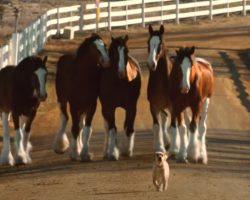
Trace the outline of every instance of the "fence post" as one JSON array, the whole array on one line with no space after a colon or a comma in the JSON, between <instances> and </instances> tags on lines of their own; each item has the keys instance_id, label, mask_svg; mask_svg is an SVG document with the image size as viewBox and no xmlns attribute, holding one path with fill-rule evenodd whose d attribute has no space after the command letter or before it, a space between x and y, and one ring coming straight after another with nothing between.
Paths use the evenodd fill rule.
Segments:
<instances>
[{"instance_id":1,"label":"fence post","mask_svg":"<svg viewBox=\"0 0 250 200\"><path fill-rule=\"evenodd\" d=\"M194 8L194 14L195 12L194 16L194 20L196 23L197 19L196 15L197 7L197 0L194 0L195 5Z\"/></svg>"},{"instance_id":2,"label":"fence post","mask_svg":"<svg viewBox=\"0 0 250 200\"><path fill-rule=\"evenodd\" d=\"M126 31L128 28L128 5L126 5Z\"/></svg>"},{"instance_id":3,"label":"fence post","mask_svg":"<svg viewBox=\"0 0 250 200\"><path fill-rule=\"evenodd\" d=\"M210 0L209 5L209 16L210 20L213 20L213 0Z\"/></svg>"},{"instance_id":4,"label":"fence post","mask_svg":"<svg viewBox=\"0 0 250 200\"><path fill-rule=\"evenodd\" d=\"M60 34L60 22L59 24L60 16L60 9L58 6L57 11L57 31L56 35L59 36Z\"/></svg>"},{"instance_id":5,"label":"fence post","mask_svg":"<svg viewBox=\"0 0 250 200\"><path fill-rule=\"evenodd\" d=\"M161 24L163 24L163 4L164 6L163 0L161 0Z\"/></svg>"},{"instance_id":6,"label":"fence post","mask_svg":"<svg viewBox=\"0 0 250 200\"><path fill-rule=\"evenodd\" d=\"M79 29L82 34L83 31L83 25L84 27L83 18L83 5L81 4L79 8L79 17L80 15L79 24Z\"/></svg>"},{"instance_id":7,"label":"fence post","mask_svg":"<svg viewBox=\"0 0 250 200\"><path fill-rule=\"evenodd\" d=\"M243 8L242 12L243 16L246 16L246 0L243 0L242 4L243 2Z\"/></svg>"},{"instance_id":8,"label":"fence post","mask_svg":"<svg viewBox=\"0 0 250 200\"><path fill-rule=\"evenodd\" d=\"M179 0L176 0L176 23L179 24Z\"/></svg>"},{"instance_id":9,"label":"fence post","mask_svg":"<svg viewBox=\"0 0 250 200\"><path fill-rule=\"evenodd\" d=\"M108 2L108 29L110 32L112 28L111 25L111 4L110 0Z\"/></svg>"},{"instance_id":10,"label":"fence post","mask_svg":"<svg viewBox=\"0 0 250 200\"><path fill-rule=\"evenodd\" d=\"M145 28L145 4L144 0L142 0L142 27Z\"/></svg>"},{"instance_id":11,"label":"fence post","mask_svg":"<svg viewBox=\"0 0 250 200\"><path fill-rule=\"evenodd\" d=\"M13 33L12 36L12 40L11 51L9 52L12 52L10 56L11 62L11 64L16 65L17 65L18 61L19 45L19 33Z\"/></svg>"},{"instance_id":12,"label":"fence post","mask_svg":"<svg viewBox=\"0 0 250 200\"><path fill-rule=\"evenodd\" d=\"M227 1L227 17L229 17L229 9L230 5L228 4L230 4L228 0Z\"/></svg>"}]
</instances>

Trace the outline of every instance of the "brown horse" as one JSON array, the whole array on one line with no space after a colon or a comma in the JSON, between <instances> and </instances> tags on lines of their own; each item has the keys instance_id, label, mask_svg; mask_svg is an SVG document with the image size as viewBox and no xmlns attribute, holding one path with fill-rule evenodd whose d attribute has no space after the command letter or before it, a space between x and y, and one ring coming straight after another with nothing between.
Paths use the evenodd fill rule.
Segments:
<instances>
[{"instance_id":1,"label":"brown horse","mask_svg":"<svg viewBox=\"0 0 250 200\"><path fill-rule=\"evenodd\" d=\"M172 119L177 118L179 127L180 139L180 148L177 156L177 160L186 161L187 156L191 161L197 162L199 160L206 165L207 161L206 140L206 124L207 112L210 99L213 92L214 84L214 78L211 64L205 60L194 56L195 47L180 48L176 51L177 55L174 62L173 69L170 75L169 84L169 94L172 104ZM192 112L192 118L189 129L190 133L189 143L188 141L186 127L183 121L183 115L182 113L186 107L190 107ZM175 120L171 120L171 129L176 130Z\"/></svg>"},{"instance_id":2,"label":"brown horse","mask_svg":"<svg viewBox=\"0 0 250 200\"><path fill-rule=\"evenodd\" d=\"M65 131L68 119L67 110L67 102L70 106L70 112L72 119L72 134L73 136L71 142L70 156L71 160L76 160L79 155L82 161L90 161L92 156L89 152L89 142L92 131L91 126L92 120L96 109L98 94L99 94L101 66L106 67L109 65L109 59L105 45L100 36L96 34L92 34L91 36L85 39L78 49L76 55L66 55L59 59L57 67L56 82L56 89L58 101L61 109L61 118L60 127L55 139L54 147L55 151L60 153L66 150L69 142ZM80 121L83 121L82 131L80 133Z\"/></svg>"},{"instance_id":3,"label":"brown horse","mask_svg":"<svg viewBox=\"0 0 250 200\"><path fill-rule=\"evenodd\" d=\"M30 153L31 145L29 141L31 125L35 117L40 102L45 100L47 96L45 84L46 84L47 69L46 69L45 65L47 58L46 56L43 61L40 57L31 56L24 59L16 66L8 66L4 68L0 71L0 112L2 113L3 127L3 148L0 159L1 164L15 165L13 163L20 164L24 164L31 163ZM9 131L8 124L8 117L11 112L12 114L13 120L16 133L15 142L16 150L15 161L12 155L11 150Z\"/></svg>"},{"instance_id":4,"label":"brown horse","mask_svg":"<svg viewBox=\"0 0 250 200\"><path fill-rule=\"evenodd\" d=\"M105 128L107 133L107 137L105 147L104 155L106 159L113 160L119 160L119 151L117 145L117 131L115 123L115 111L117 107L122 107L126 112L126 116L124 124L124 129L126 133L127 137L127 143L125 146L124 154L131 157L133 155L134 141L135 134L134 131L134 122L136 114L137 102L140 93L141 83L140 69L139 65L135 59L128 55L128 49L127 45L128 37L127 34L125 37L121 37L113 38L109 48L110 63L110 67L102 70L102 75L100 85L100 99L102 107L102 112L105 122Z\"/></svg>"},{"instance_id":5,"label":"brown horse","mask_svg":"<svg viewBox=\"0 0 250 200\"><path fill-rule=\"evenodd\" d=\"M148 52L147 64L149 69L149 76L147 92L148 99L150 106L150 110L153 120L154 145L154 150L156 151L165 152L165 146L167 147L170 143L170 138L167 132L167 128L166 117L164 109L169 109L171 104L170 105L170 100L168 95L169 75L172 67L172 63L168 54L166 47L164 43L164 27L165 26L161 25L159 30L154 30L150 24L149 27Z\"/></svg>"}]
</instances>

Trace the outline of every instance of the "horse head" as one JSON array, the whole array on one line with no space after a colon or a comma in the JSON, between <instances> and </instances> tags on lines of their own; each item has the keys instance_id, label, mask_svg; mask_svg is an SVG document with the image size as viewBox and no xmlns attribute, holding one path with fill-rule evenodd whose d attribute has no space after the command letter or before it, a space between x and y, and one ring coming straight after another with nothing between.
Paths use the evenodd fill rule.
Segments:
<instances>
[{"instance_id":1,"label":"horse head","mask_svg":"<svg viewBox=\"0 0 250 200\"><path fill-rule=\"evenodd\" d=\"M109 54L111 61L111 65L116 68L117 67L118 74L119 78L123 79L127 77L127 71L128 55L128 48L127 43L129 38L127 34L125 37L121 37L113 38L112 36L112 41L109 48Z\"/></svg>"},{"instance_id":2,"label":"horse head","mask_svg":"<svg viewBox=\"0 0 250 200\"><path fill-rule=\"evenodd\" d=\"M149 26L149 30L148 49L148 53L147 64L150 70L155 71L159 60L164 54L165 50L164 41L164 27L165 26L161 25L159 30L153 30L152 26L150 24Z\"/></svg>"},{"instance_id":3,"label":"horse head","mask_svg":"<svg viewBox=\"0 0 250 200\"><path fill-rule=\"evenodd\" d=\"M192 47L182 47L178 49L180 50L176 50L176 54L177 54L176 58L174 62L174 69L176 70L177 78L180 84L180 87L181 93L186 94L189 92L191 85L191 83L194 78L194 76L192 68L194 65L194 54L195 48L194 46Z\"/></svg>"},{"instance_id":4,"label":"horse head","mask_svg":"<svg viewBox=\"0 0 250 200\"><path fill-rule=\"evenodd\" d=\"M32 78L32 82L38 98L41 101L45 101L47 97L46 86L47 76L48 72L46 67L47 57L46 55L43 60L37 60L37 68L33 73L34 76Z\"/></svg>"},{"instance_id":5,"label":"horse head","mask_svg":"<svg viewBox=\"0 0 250 200\"><path fill-rule=\"evenodd\" d=\"M42 60L41 58L34 56L29 56L24 59L17 65L16 70L16 81L17 79L16 85L17 89L24 92L25 94L30 95L37 97L40 101L45 101L47 97L46 87L46 83L48 71L47 72L46 66L47 56Z\"/></svg>"},{"instance_id":6,"label":"horse head","mask_svg":"<svg viewBox=\"0 0 250 200\"><path fill-rule=\"evenodd\" d=\"M109 58L107 51L106 46L102 39L98 34L94 33L90 36L90 37L85 39L85 40L80 46L77 52L77 54L76 59L79 61L84 61L85 63L86 59L89 65L90 66L97 66L101 65L103 67L107 67L110 65Z\"/></svg>"}]
</instances>

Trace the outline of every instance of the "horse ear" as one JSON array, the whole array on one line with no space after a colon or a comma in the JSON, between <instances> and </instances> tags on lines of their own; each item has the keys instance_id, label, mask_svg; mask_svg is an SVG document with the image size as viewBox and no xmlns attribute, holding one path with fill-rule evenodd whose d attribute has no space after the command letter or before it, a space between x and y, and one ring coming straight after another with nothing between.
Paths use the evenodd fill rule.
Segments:
<instances>
[{"instance_id":1,"label":"horse ear","mask_svg":"<svg viewBox=\"0 0 250 200\"><path fill-rule=\"evenodd\" d=\"M124 39L126 43L129 39L128 34L127 36L126 34L124 38Z\"/></svg>"},{"instance_id":2,"label":"horse ear","mask_svg":"<svg viewBox=\"0 0 250 200\"><path fill-rule=\"evenodd\" d=\"M151 36L153 32L153 29L150 23L148 30L149 28L149 32Z\"/></svg>"},{"instance_id":3,"label":"horse ear","mask_svg":"<svg viewBox=\"0 0 250 200\"><path fill-rule=\"evenodd\" d=\"M48 56L46 55L43 60L43 63L45 67L48 57Z\"/></svg>"},{"instance_id":4,"label":"horse ear","mask_svg":"<svg viewBox=\"0 0 250 200\"><path fill-rule=\"evenodd\" d=\"M195 51L195 46L192 46L189 53L191 54L189 55L193 55Z\"/></svg>"},{"instance_id":5,"label":"horse ear","mask_svg":"<svg viewBox=\"0 0 250 200\"><path fill-rule=\"evenodd\" d=\"M160 27L160 34L163 34L164 32L164 26L162 24Z\"/></svg>"},{"instance_id":6,"label":"horse ear","mask_svg":"<svg viewBox=\"0 0 250 200\"><path fill-rule=\"evenodd\" d=\"M175 49L176 54L178 55L180 51L177 49Z\"/></svg>"}]
</instances>

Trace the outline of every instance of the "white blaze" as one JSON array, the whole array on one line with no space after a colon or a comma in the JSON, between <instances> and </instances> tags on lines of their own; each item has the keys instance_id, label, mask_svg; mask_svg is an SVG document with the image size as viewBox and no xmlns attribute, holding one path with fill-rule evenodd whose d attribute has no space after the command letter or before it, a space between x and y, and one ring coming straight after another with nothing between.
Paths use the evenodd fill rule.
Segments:
<instances>
[{"instance_id":1,"label":"white blaze","mask_svg":"<svg viewBox=\"0 0 250 200\"><path fill-rule=\"evenodd\" d=\"M94 41L95 44L97 48L100 52L104 62L108 62L109 61L109 57L105 48L104 42L100 39L98 39Z\"/></svg>"},{"instance_id":2,"label":"white blaze","mask_svg":"<svg viewBox=\"0 0 250 200\"><path fill-rule=\"evenodd\" d=\"M189 90L190 88L190 81L189 77L190 79L191 66L192 68L190 60L188 57L185 57L183 60L182 64L181 65L182 72L183 76L181 86L182 89L186 89Z\"/></svg>"},{"instance_id":3,"label":"white blaze","mask_svg":"<svg viewBox=\"0 0 250 200\"><path fill-rule=\"evenodd\" d=\"M157 36L153 36L150 41L149 43L150 47L150 49L148 57L147 62L149 66L157 66L157 62L156 57L158 47L160 43L160 38Z\"/></svg>"},{"instance_id":4,"label":"white blaze","mask_svg":"<svg viewBox=\"0 0 250 200\"><path fill-rule=\"evenodd\" d=\"M124 52L124 47L118 47L119 58L118 69L119 74L121 75L125 74L125 67Z\"/></svg>"},{"instance_id":5,"label":"white blaze","mask_svg":"<svg viewBox=\"0 0 250 200\"><path fill-rule=\"evenodd\" d=\"M47 72L46 70L42 68L38 68L35 72L35 74L38 78L40 87L40 95L41 97L45 97L47 95L46 90L46 83L45 85L46 81L46 76Z\"/></svg>"}]
</instances>

